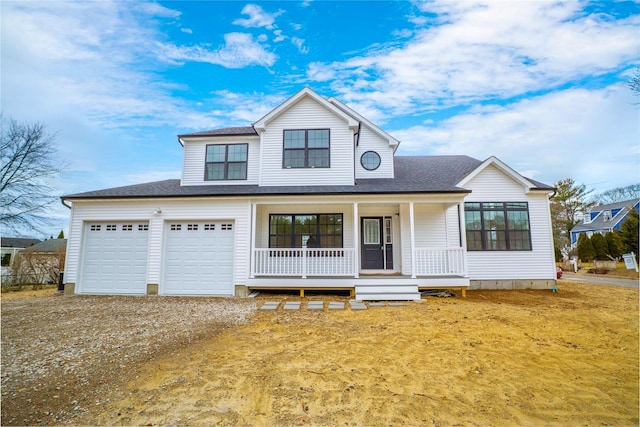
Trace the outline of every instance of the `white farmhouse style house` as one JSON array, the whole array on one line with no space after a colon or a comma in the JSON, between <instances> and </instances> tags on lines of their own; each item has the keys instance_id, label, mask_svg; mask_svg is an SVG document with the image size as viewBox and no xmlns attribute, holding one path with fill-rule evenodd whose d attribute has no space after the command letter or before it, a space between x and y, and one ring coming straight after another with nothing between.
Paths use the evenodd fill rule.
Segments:
<instances>
[{"instance_id":1,"label":"white farmhouse style house","mask_svg":"<svg viewBox=\"0 0 640 427\"><path fill-rule=\"evenodd\" d=\"M556 282L549 202L554 188L524 177L493 156L483 162L467 156L395 156L399 141L336 99L322 97L306 87L250 126L226 128L178 136L184 154L182 178L63 196L63 202L72 208L65 277L67 294L136 294L244 296L251 290L288 288L298 290L329 289L348 290L360 300L417 300L423 288L490 288L552 288Z\"/></svg>"}]
</instances>

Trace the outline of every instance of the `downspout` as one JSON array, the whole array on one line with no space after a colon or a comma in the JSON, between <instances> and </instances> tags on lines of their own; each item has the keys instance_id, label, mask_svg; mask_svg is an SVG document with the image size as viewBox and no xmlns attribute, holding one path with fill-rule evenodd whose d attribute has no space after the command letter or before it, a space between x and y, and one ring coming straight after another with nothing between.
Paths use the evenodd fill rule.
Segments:
<instances>
[{"instance_id":1,"label":"downspout","mask_svg":"<svg viewBox=\"0 0 640 427\"><path fill-rule=\"evenodd\" d=\"M360 135L361 127L361 122L359 122L358 127L358 129L356 133L354 133L354 144L353 149L354 159L354 163L353 176L354 180L353 181L355 186L356 180L356 171L357 165L356 152L356 148L359 144Z\"/></svg>"},{"instance_id":2,"label":"downspout","mask_svg":"<svg viewBox=\"0 0 640 427\"><path fill-rule=\"evenodd\" d=\"M65 203L65 199L63 198L61 198L61 201L62 205L66 207L71 210L72 208L72 206L70 206Z\"/></svg>"}]
</instances>

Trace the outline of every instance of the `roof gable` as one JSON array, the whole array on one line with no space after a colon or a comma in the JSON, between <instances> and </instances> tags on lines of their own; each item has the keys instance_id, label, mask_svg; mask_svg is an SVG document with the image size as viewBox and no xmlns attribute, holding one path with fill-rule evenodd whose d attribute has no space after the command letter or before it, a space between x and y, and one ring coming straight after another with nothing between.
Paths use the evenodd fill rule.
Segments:
<instances>
[{"instance_id":1,"label":"roof gable","mask_svg":"<svg viewBox=\"0 0 640 427\"><path fill-rule=\"evenodd\" d=\"M484 170L490 166L493 166L524 188L524 192L527 193L533 189L553 190L553 187L543 186L539 186L537 182L533 182L524 177L500 160L496 156L491 156L457 183L457 186L463 187L469 183L474 178L480 174Z\"/></svg>"},{"instance_id":2,"label":"roof gable","mask_svg":"<svg viewBox=\"0 0 640 427\"><path fill-rule=\"evenodd\" d=\"M308 97L334 114L343 120L354 130L358 128L359 123L354 118L307 87L305 87L257 121L253 124L253 128L259 133L265 130L266 126L272 121L282 114L289 110L293 106L303 98Z\"/></svg>"}]
</instances>

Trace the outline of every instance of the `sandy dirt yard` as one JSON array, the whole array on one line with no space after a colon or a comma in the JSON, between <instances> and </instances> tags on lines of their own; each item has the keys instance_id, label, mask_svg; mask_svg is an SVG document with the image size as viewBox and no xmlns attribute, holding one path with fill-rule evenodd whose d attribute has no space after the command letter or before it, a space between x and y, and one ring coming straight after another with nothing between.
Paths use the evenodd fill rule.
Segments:
<instances>
[{"instance_id":1,"label":"sandy dirt yard","mask_svg":"<svg viewBox=\"0 0 640 427\"><path fill-rule=\"evenodd\" d=\"M2 424L173 425L603 425L631 426L639 424L639 321L638 290L559 281L560 293L548 291L469 291L466 298L433 298L399 307L374 307L361 311L306 311L306 301L320 299L336 301L342 298L305 297L300 311L254 311L264 300L302 300L292 296L263 296L250 300L195 298L53 297L2 301ZM60 328L38 325L52 314L57 314ZM33 339L46 344L43 349L28 343ZM109 333L116 337L117 345L109 344Z\"/></svg>"}]
</instances>

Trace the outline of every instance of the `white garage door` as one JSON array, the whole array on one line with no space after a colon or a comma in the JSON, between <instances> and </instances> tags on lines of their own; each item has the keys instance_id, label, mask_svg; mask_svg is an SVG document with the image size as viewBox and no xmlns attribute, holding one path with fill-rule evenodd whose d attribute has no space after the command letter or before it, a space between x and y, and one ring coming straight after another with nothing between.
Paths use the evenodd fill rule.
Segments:
<instances>
[{"instance_id":1,"label":"white garage door","mask_svg":"<svg viewBox=\"0 0 640 427\"><path fill-rule=\"evenodd\" d=\"M167 222L165 233L164 280L162 293L169 295L234 295L233 274L234 224L230 221L200 221Z\"/></svg>"},{"instance_id":2,"label":"white garage door","mask_svg":"<svg viewBox=\"0 0 640 427\"><path fill-rule=\"evenodd\" d=\"M85 238L83 255L82 278L80 289L80 293L129 294L146 294L146 280L148 241L148 222L138 222L114 223L86 223L85 228Z\"/></svg>"}]
</instances>

